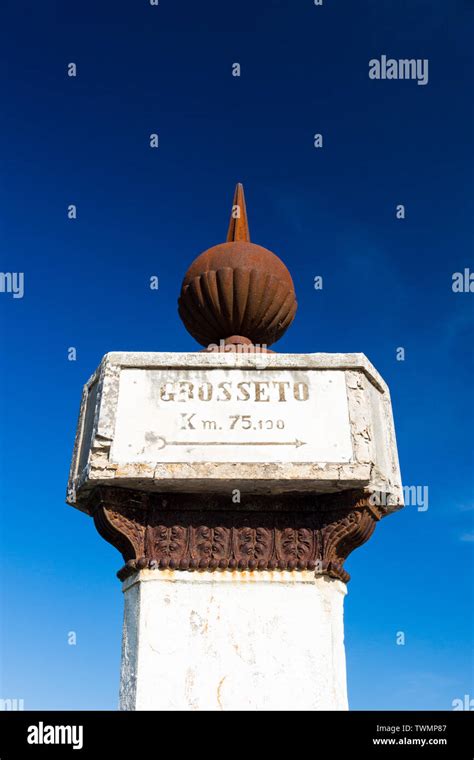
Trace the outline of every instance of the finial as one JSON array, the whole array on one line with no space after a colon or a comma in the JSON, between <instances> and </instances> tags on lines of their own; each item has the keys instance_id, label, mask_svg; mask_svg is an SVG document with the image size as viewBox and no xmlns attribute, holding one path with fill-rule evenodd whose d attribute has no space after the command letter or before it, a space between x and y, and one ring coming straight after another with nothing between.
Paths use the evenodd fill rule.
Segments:
<instances>
[{"instance_id":1,"label":"finial","mask_svg":"<svg viewBox=\"0 0 474 760\"><path fill-rule=\"evenodd\" d=\"M223 342L227 346L247 345L262 352L282 336L294 318L297 306L292 278L284 263L272 252L250 241L243 186L238 182L234 195L233 208L226 241L205 251L193 261L184 278L179 299L179 313L188 331L198 342L209 350L213 350Z\"/></svg>"},{"instance_id":2,"label":"finial","mask_svg":"<svg viewBox=\"0 0 474 760\"><path fill-rule=\"evenodd\" d=\"M242 183L237 183L235 190L231 215L226 240L228 242L245 241L249 243L250 239L248 221L245 200L244 191Z\"/></svg>"}]
</instances>

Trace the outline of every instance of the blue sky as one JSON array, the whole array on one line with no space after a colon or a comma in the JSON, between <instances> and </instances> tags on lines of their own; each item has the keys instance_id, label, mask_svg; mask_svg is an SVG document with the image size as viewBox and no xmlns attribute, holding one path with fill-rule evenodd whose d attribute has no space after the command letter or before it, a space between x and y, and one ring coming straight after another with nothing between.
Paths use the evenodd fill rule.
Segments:
<instances>
[{"instance_id":1,"label":"blue sky","mask_svg":"<svg viewBox=\"0 0 474 760\"><path fill-rule=\"evenodd\" d=\"M3 15L0 223L2 272L25 272L24 298L0 292L1 658L1 698L24 698L25 708L115 709L118 699L122 597L115 571L122 565L120 554L98 536L91 519L63 503L82 386L108 350L168 351L198 349L177 316L176 301L185 269L199 252L225 238L235 182L244 182L252 240L278 252L293 274L299 307L294 324L275 348L282 352L364 352L390 385L404 484L429 487L429 508L421 512L414 505L381 522L370 542L356 551L345 564L352 576L344 610L350 706L354 709L450 709L453 699L474 695L472 657L472 552L474 544L472 363L473 294L452 292L452 273L474 268L472 224L472 5L466 0L344 0L317 7L309 0L170 2L52 2L27 5L7 1ZM368 79L368 61L381 57L429 59L429 82ZM67 205L77 204L77 220L67 220ZM159 133L159 149L149 148L149 134ZM395 219L396 204L405 204L406 219ZM323 134L323 149L313 148L313 134ZM151 275L159 275L159 291L148 289ZM65 75L69 62L77 63L77 77ZM312 287L316 274L324 277L322 291ZM241 63L241 77L231 76L232 63ZM69 347L76 347L77 361L67 361ZM68 645L68 631L76 631L77 645ZM397 347L405 348L405 361L396 361ZM405 646L395 644L399 631L405 632Z\"/></svg>"}]
</instances>

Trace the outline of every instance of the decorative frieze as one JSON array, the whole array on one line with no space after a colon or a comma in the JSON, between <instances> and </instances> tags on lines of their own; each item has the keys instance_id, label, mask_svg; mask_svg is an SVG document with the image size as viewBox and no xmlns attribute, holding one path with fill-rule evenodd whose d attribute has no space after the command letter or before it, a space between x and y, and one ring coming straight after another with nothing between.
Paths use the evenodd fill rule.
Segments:
<instances>
[{"instance_id":1,"label":"decorative frieze","mask_svg":"<svg viewBox=\"0 0 474 760\"><path fill-rule=\"evenodd\" d=\"M377 522L384 514L383 508L372 505L368 494L358 491L316 496L249 496L245 504L229 509L228 499L218 495L157 494L103 487L94 492L88 505L100 534L121 552L126 564L118 573L121 581L138 569L151 568L191 571L248 570L314 570L316 574L329 576L347 582L350 576L343 567L344 560L352 551L370 538Z\"/></svg>"}]
</instances>

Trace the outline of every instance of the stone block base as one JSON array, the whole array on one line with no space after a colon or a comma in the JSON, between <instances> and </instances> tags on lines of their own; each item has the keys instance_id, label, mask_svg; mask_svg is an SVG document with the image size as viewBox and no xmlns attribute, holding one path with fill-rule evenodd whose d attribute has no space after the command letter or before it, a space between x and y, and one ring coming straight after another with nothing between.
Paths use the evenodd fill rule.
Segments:
<instances>
[{"instance_id":1,"label":"stone block base","mask_svg":"<svg viewBox=\"0 0 474 760\"><path fill-rule=\"evenodd\" d=\"M347 699L343 620L343 602L347 586L340 580L323 576L316 577L312 571L249 571L195 572L145 569L125 579L123 586L125 601L120 698L120 710L344 710L348 708Z\"/></svg>"}]
</instances>

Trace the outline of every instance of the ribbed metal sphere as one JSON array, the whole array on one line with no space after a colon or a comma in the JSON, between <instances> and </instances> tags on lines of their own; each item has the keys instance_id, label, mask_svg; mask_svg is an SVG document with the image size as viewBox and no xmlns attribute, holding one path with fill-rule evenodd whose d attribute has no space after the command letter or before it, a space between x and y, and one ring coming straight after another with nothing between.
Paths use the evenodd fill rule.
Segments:
<instances>
[{"instance_id":1,"label":"ribbed metal sphere","mask_svg":"<svg viewBox=\"0 0 474 760\"><path fill-rule=\"evenodd\" d=\"M267 249L247 241L239 240L220 244L208 249L194 260L184 278L178 303L179 314L190 334L202 345L207 347L231 336L241 336L250 340L253 344L270 345L280 338L294 319L297 305L292 278L284 263L273 253Z\"/></svg>"}]
</instances>

